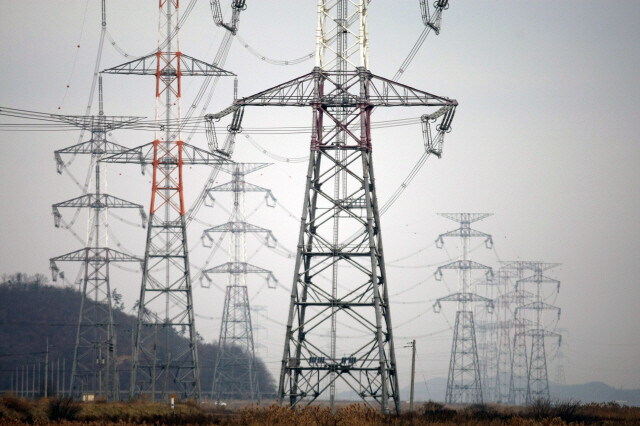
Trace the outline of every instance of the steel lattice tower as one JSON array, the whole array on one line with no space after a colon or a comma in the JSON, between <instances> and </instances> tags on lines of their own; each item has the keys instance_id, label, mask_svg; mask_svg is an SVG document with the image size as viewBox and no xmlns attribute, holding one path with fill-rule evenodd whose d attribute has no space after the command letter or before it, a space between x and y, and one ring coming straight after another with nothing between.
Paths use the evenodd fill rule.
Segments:
<instances>
[{"instance_id":1,"label":"steel lattice tower","mask_svg":"<svg viewBox=\"0 0 640 426\"><path fill-rule=\"evenodd\" d=\"M434 307L437 313L441 308L441 302L458 302L458 308L456 315L445 402L450 403L483 403L482 389L473 312L471 304L477 302L484 302L490 309L494 306L492 300L472 292L471 283L471 271L476 270L486 270L486 280L492 281L493 277L492 268L469 260L469 240L476 237L484 238L487 249L492 247L493 242L491 236L470 228L470 224L492 215L485 213L442 213L438 215L461 224L459 228L440 235L436 240L436 244L439 248L443 247L445 237L459 237L461 241L461 258L457 260L437 268L435 275L437 280L442 279L442 270L458 270L460 291L436 300Z\"/></svg>"},{"instance_id":2,"label":"steel lattice tower","mask_svg":"<svg viewBox=\"0 0 640 426\"><path fill-rule=\"evenodd\" d=\"M537 401L546 401L550 400L548 377L547 360L545 346L545 337L557 337L561 342L561 336L554 331L546 330L543 315L543 311L555 311L560 319L561 309L545 302L542 291L542 285L546 283L556 284L558 292L560 287L560 281L544 276L544 271L552 269L560 264L554 263L530 262L526 267L533 272L532 276L520 279L516 283L516 287L533 284L535 287L534 300L517 308L515 313L516 319L526 311L534 312L530 328L525 331L525 335L531 338L531 347L527 375L526 402L528 406Z\"/></svg>"},{"instance_id":3,"label":"steel lattice tower","mask_svg":"<svg viewBox=\"0 0 640 426\"><path fill-rule=\"evenodd\" d=\"M153 165L153 173L149 220L136 332L130 388L130 398L142 393L149 394L152 400L157 396L157 384L162 383L160 397L164 396L168 382L172 391L184 397L200 399L200 379L186 228L183 176L183 165L194 164L220 165L228 161L219 153L214 153L191 146L182 141L181 100L182 90L181 81L183 76L230 76L234 74L181 53L179 42L179 0L159 0L159 35L157 52L152 54L103 71L107 73L122 74L153 75L156 80L156 136L153 142L107 158L106 162L148 164ZM189 341L187 347L181 347L172 353L179 333L184 333ZM163 330L159 341L157 336L158 326Z\"/></svg>"},{"instance_id":4,"label":"steel lattice tower","mask_svg":"<svg viewBox=\"0 0 640 426\"><path fill-rule=\"evenodd\" d=\"M229 108L215 116L221 117L245 106L307 106L313 109L311 147L286 333L278 391L278 403L292 406L307 405L328 391L331 406L334 407L337 382L343 384L369 403L376 401L385 413L391 407L399 413L399 393L379 211L372 161L371 116L374 107L417 106L432 108L432 112L424 117L430 123L439 122L427 148L439 152L445 132L449 130L457 102L422 91L372 74L369 70L367 15L368 1L319 0L316 39L316 65L312 72L254 95L238 100ZM355 332L367 337L346 339ZM349 322L348 330L340 327Z\"/></svg>"},{"instance_id":5,"label":"steel lattice tower","mask_svg":"<svg viewBox=\"0 0 640 426\"><path fill-rule=\"evenodd\" d=\"M513 272L501 267L496 273L496 280L500 290L500 294L496 299L494 303L496 310L496 325L498 333L496 368L493 393L495 401L499 403L507 403L509 396L509 385L511 373L512 341L514 327L513 324L513 306L515 302L515 293L512 289L512 284Z\"/></svg>"},{"instance_id":6,"label":"steel lattice tower","mask_svg":"<svg viewBox=\"0 0 640 426\"><path fill-rule=\"evenodd\" d=\"M128 149L107 140L107 132L135 124L140 119L135 117L113 117L105 116L103 110L102 78L99 82L99 116L58 116L59 120L72 124L91 133L90 140L54 152L58 171L60 174L64 166L63 155L91 155L95 173L94 178L95 192L52 205L55 224L58 228L63 220L59 208L90 209L89 226L90 231L85 248L50 259L50 267L55 281L59 272L58 262L67 261L82 262L84 273L82 284L82 294L72 368L70 387L70 394L77 399L89 391L109 400L119 400L119 382L118 378L116 336L113 319L109 266L110 262L142 262L139 258L108 248L108 209L116 208L139 209L144 224L146 217L142 206L110 195L103 192L104 180L99 159L106 155L123 152Z\"/></svg>"},{"instance_id":7,"label":"steel lattice tower","mask_svg":"<svg viewBox=\"0 0 640 426\"><path fill-rule=\"evenodd\" d=\"M491 401L495 400L494 394L498 355L498 341L499 329L497 321L497 312L494 308L496 299L496 287L500 284L495 280L490 280L482 279L475 282L476 288L481 287L485 287L484 296L495 302L491 305L482 304L475 306L474 315L476 326L479 366L482 388L483 399L486 401Z\"/></svg>"},{"instance_id":8,"label":"steel lattice tower","mask_svg":"<svg viewBox=\"0 0 640 426\"><path fill-rule=\"evenodd\" d=\"M276 241L271 231L246 222L244 200L246 192L264 192L268 207L275 207L275 200L270 190L257 186L245 181L245 176L270 165L265 163L238 163L222 168L233 177L230 182L211 188L208 193L233 192L233 208L229 222L204 230L203 241L213 243L213 235L230 234L228 262L204 271L205 278L212 274L224 274L228 277L218 346L219 350L214 369L212 388L212 397L219 401L226 398L260 401L260 389L257 372L251 312L247 284L248 274L258 274L266 278L268 284L274 289L277 282L272 272L260 267L247 263L246 254L246 233L264 234L266 245L274 246Z\"/></svg>"},{"instance_id":9,"label":"steel lattice tower","mask_svg":"<svg viewBox=\"0 0 640 426\"><path fill-rule=\"evenodd\" d=\"M511 366L510 370L508 402L511 405L521 405L526 403L527 387L527 377L529 365L526 335L526 320L517 315L518 308L533 300L533 294L525 291L523 287L514 286L512 297L514 307L513 312L513 336L511 356ZM511 271L513 279L519 280L523 278L526 270L527 261L509 261L507 262L502 262L502 268Z\"/></svg>"},{"instance_id":10,"label":"steel lattice tower","mask_svg":"<svg viewBox=\"0 0 640 426\"><path fill-rule=\"evenodd\" d=\"M547 278L541 274L546 270L555 268L558 264L554 264L530 261L508 261L503 263L503 268L513 271L516 282L513 296L516 302L513 315L514 327L511 373L509 388L509 404L514 405L529 404L537 399L549 399L544 338L548 336L554 336L560 338L558 334L552 331L545 330L542 320L542 312L547 309L557 311L559 316L560 312L559 308L545 303L541 298L540 288L534 293L525 290L524 284L535 283L539 280L544 283ZM525 277L526 271L534 271L534 276ZM535 314L533 318L527 318L526 312ZM559 285L559 281L548 279L555 284Z\"/></svg>"}]
</instances>

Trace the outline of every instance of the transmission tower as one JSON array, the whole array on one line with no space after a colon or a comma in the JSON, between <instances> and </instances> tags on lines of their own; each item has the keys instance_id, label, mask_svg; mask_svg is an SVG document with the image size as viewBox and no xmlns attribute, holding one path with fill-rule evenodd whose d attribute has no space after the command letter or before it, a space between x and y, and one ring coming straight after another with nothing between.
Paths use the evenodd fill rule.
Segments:
<instances>
[{"instance_id":1,"label":"transmission tower","mask_svg":"<svg viewBox=\"0 0 640 426\"><path fill-rule=\"evenodd\" d=\"M218 165L228 162L226 153L206 151L184 143L182 139L181 94L181 81L183 76L232 76L232 73L184 54L180 51L179 36L179 0L161 0L159 4L159 36L157 52L103 71L114 74L154 75L156 79L156 133L154 142L109 157L104 161L116 163L133 163L153 166L153 177L147 238L137 322L130 389L130 398L144 392L155 400L158 391L157 384L162 383L161 399L165 394L169 382L173 391L184 397L200 399L200 381L190 268L187 242L183 177L183 165L197 164ZM178 334L184 333L189 342L186 347L176 347ZM155 332L160 327L163 331L159 341Z\"/></svg>"},{"instance_id":2,"label":"transmission tower","mask_svg":"<svg viewBox=\"0 0 640 426\"><path fill-rule=\"evenodd\" d=\"M219 235L220 239L229 233L229 257L228 262L204 271L205 278L213 274L226 274L227 282L217 356L214 369L212 395L218 402L222 399L238 399L260 401L260 388L257 372L252 321L247 284L249 274L258 274L265 278L269 287L274 288L277 282L272 272L263 268L247 263L246 254L246 233L260 234L264 235L264 243L269 246L275 246L276 239L270 230L246 222L244 198L247 192L263 192L268 206L275 207L275 199L270 190L257 186L245 181L245 176L270 165L263 163L237 163L230 166L226 166L222 169L231 174L232 178L230 182L211 188L209 193L231 192L233 196L233 208L229 222L204 230L203 241L210 247L214 240L214 235Z\"/></svg>"},{"instance_id":3,"label":"transmission tower","mask_svg":"<svg viewBox=\"0 0 640 426\"><path fill-rule=\"evenodd\" d=\"M484 304L476 305L474 311L474 318L476 326L479 368L481 379L483 399L486 401L491 401L495 400L494 393L498 354L498 339L499 329L497 321L497 310L494 309L497 296L497 288L499 284L497 280L480 279L474 283L476 288L484 287L485 290L483 295L494 302L493 304Z\"/></svg>"},{"instance_id":4,"label":"transmission tower","mask_svg":"<svg viewBox=\"0 0 640 426\"><path fill-rule=\"evenodd\" d=\"M443 270L457 270L459 274L459 292L437 299L434 305L434 311L439 312L441 308L441 302L458 302L458 308L456 315L452 348L445 399L446 403L483 403L481 380L472 303L482 302L492 309L494 304L492 300L474 293L471 287L471 274L473 270L484 270L488 281L493 279L492 268L469 260L469 243L471 238L484 238L486 247L491 249L493 245L492 237L488 234L483 233L470 228L470 224L492 215L485 213L442 213L438 215L459 223L461 227L440 235L436 240L436 246L442 249L445 237L459 237L461 241L461 254L460 259L437 268L435 274L436 280L442 280Z\"/></svg>"},{"instance_id":5,"label":"transmission tower","mask_svg":"<svg viewBox=\"0 0 640 426\"><path fill-rule=\"evenodd\" d=\"M457 102L374 75L369 70L367 14L369 1L319 0L316 43L316 65L312 72L254 95L240 99L216 116L222 116L245 106L307 106L313 109L311 147L280 377L278 387L278 403L288 402L290 406L307 405L325 393L329 392L330 406L334 408L338 383L355 392L367 403L376 403L387 413L391 407L399 413L399 391L380 220L372 160L371 115L375 107L406 106L429 107L433 112L425 116L430 125L438 120L437 128L429 142L429 148L439 152L445 132L449 131ZM364 337L353 338L354 331Z\"/></svg>"},{"instance_id":6,"label":"transmission tower","mask_svg":"<svg viewBox=\"0 0 640 426\"><path fill-rule=\"evenodd\" d=\"M565 365L566 357L564 352L563 347L559 347L558 350L556 360L557 358L557 363L554 378L555 383L558 385L566 385L565 369ZM555 331L561 335L566 336L567 329L561 328L557 328ZM562 346L566 346L566 342L565 344Z\"/></svg>"},{"instance_id":7,"label":"transmission tower","mask_svg":"<svg viewBox=\"0 0 640 426\"><path fill-rule=\"evenodd\" d=\"M561 335L551 330L546 329L543 316L544 311L556 311L559 320L561 309L545 302L542 291L542 285L546 283L555 284L559 292L560 282L544 275L545 271L552 269L560 264L555 263L529 262L526 267L533 272L532 276L520 279L516 283L516 287L527 285L535 285L534 300L517 308L515 313L516 319L527 311L531 311L533 315L530 328L525 329L525 335L531 338L531 347L527 376L527 387L526 400L527 406L540 400L548 401L550 397L548 380L547 359L545 347L545 337L556 337L561 343Z\"/></svg>"},{"instance_id":8,"label":"transmission tower","mask_svg":"<svg viewBox=\"0 0 640 426\"><path fill-rule=\"evenodd\" d=\"M494 303L496 310L496 326L498 334L497 346L496 367L493 394L495 402L505 404L509 399L509 386L511 373L512 339L514 331L513 318L513 311L516 300L516 296L513 290L513 272L504 268L500 268L496 273L496 281L500 294L496 299Z\"/></svg>"},{"instance_id":9,"label":"transmission tower","mask_svg":"<svg viewBox=\"0 0 640 426\"><path fill-rule=\"evenodd\" d=\"M60 121L68 122L92 134L89 140L70 147L55 151L57 169L60 174L64 168L63 155L91 155L94 177L95 192L52 205L55 226L60 228L62 220L61 208L76 208L76 218L81 208L90 209L89 222L89 230L86 247L51 259L50 264L54 282L59 274L58 262L82 262L84 273L82 284L82 296L75 344L70 386L70 394L77 399L87 393L93 393L108 400L119 400L116 336L113 320L109 266L110 262L142 262L137 257L109 248L108 239L108 209L115 208L138 209L144 226L146 215L141 205L132 203L103 192L104 180L99 160L104 156L122 152L128 149L107 140L107 132L135 124L140 119L135 117L110 117L104 115L102 81L100 77L99 84L99 116L58 116Z\"/></svg>"}]
</instances>

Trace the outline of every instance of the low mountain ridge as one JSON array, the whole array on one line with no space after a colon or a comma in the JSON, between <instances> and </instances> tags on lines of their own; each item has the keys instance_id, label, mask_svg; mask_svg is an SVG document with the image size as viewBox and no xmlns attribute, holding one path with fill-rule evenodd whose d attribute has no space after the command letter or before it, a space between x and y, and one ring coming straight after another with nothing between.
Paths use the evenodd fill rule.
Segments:
<instances>
[{"instance_id":1,"label":"low mountain ridge","mask_svg":"<svg viewBox=\"0 0 640 426\"><path fill-rule=\"evenodd\" d=\"M53 286L47 283L47 279L43 275L29 276L22 274L15 274L9 277L5 276L0 281L0 392L11 390L17 369L21 375L23 366L28 366L29 387L34 386L31 381L34 365L42 367L45 357L47 338L49 343L49 362L56 372L60 370L60 388L69 386L81 299L81 293L73 288ZM131 353L132 332L136 323L136 317L125 313L115 306L113 311L117 342L119 381L121 390L128 390ZM213 368L218 351L218 345L198 341L198 353L201 369L201 388L204 395L208 395L212 387ZM276 394L274 381L261 360L257 359L257 371L262 397L270 397ZM176 333L172 338L180 345L186 345L188 340ZM49 393L58 385L56 376L55 381L49 379ZM39 387L43 392L43 383Z\"/></svg>"}]
</instances>

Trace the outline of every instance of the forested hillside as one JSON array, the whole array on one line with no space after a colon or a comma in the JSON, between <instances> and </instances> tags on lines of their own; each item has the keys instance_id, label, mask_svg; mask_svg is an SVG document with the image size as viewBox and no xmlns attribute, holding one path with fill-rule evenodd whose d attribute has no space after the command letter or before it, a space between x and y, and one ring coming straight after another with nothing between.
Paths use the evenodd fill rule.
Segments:
<instances>
[{"instance_id":1,"label":"forested hillside","mask_svg":"<svg viewBox=\"0 0 640 426\"><path fill-rule=\"evenodd\" d=\"M54 370L53 380L49 377L49 393L69 386L81 297L81 293L72 288L49 285L43 275L29 276L22 274L15 274L10 276L4 276L0 282L0 392L15 389L15 378L17 373L21 382L24 373L29 389L33 387L43 392L43 375L47 338L49 343L49 361ZM120 372L120 389L127 391L129 386L132 333L136 322L135 316L126 314L116 306L114 310L114 319L117 336L118 368ZM201 367L201 386L204 393L210 392L212 383L213 368L217 354L217 345L200 341L198 345L198 353ZM264 398L274 394L274 381L260 360L258 360L258 372L261 391ZM173 346L184 346L188 341L175 332L171 339ZM36 382L34 387L33 380L34 366Z\"/></svg>"}]
</instances>

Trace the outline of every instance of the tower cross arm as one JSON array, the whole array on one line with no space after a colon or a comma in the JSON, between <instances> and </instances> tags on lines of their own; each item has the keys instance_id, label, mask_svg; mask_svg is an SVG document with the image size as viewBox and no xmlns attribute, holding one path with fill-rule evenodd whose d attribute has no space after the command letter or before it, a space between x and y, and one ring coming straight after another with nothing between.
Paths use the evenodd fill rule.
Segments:
<instances>
[{"instance_id":1,"label":"tower cross arm","mask_svg":"<svg viewBox=\"0 0 640 426\"><path fill-rule=\"evenodd\" d=\"M264 269L264 268L250 264L246 262L228 262L203 271L203 275L210 281L212 281L208 274L260 274L266 276L267 284L269 288L275 288L279 283L272 271Z\"/></svg>"},{"instance_id":2,"label":"tower cross arm","mask_svg":"<svg viewBox=\"0 0 640 426\"><path fill-rule=\"evenodd\" d=\"M98 141L92 139L88 141L55 151L53 153L57 156L64 154L83 154L110 155L124 152L130 149L129 148L106 140Z\"/></svg>"},{"instance_id":3,"label":"tower cross arm","mask_svg":"<svg viewBox=\"0 0 640 426\"><path fill-rule=\"evenodd\" d=\"M554 284L559 286L561 281L542 275L536 275L538 274L532 276L520 279L516 281L516 290L522 284L529 284L533 283L538 284L547 283Z\"/></svg>"},{"instance_id":4,"label":"tower cross arm","mask_svg":"<svg viewBox=\"0 0 640 426\"><path fill-rule=\"evenodd\" d=\"M457 260L444 265L438 267L438 270L450 269L465 270L472 270L477 269L492 270L492 268L474 261L468 260Z\"/></svg>"},{"instance_id":5,"label":"tower cross arm","mask_svg":"<svg viewBox=\"0 0 640 426\"><path fill-rule=\"evenodd\" d=\"M102 208L134 208L143 209L142 205L130 202L126 200L107 194L86 194L79 197L51 205L54 208L75 208L79 207Z\"/></svg>"},{"instance_id":6,"label":"tower cross arm","mask_svg":"<svg viewBox=\"0 0 640 426\"><path fill-rule=\"evenodd\" d=\"M438 215L458 223L466 223L470 224L481 220L493 215L493 213L438 213Z\"/></svg>"},{"instance_id":7,"label":"tower cross arm","mask_svg":"<svg viewBox=\"0 0 640 426\"><path fill-rule=\"evenodd\" d=\"M491 267L469 260L457 260L441 266L437 268L434 274L437 281L441 280L443 275L442 271L447 269L462 270L486 270L486 277L487 281L493 281L493 270Z\"/></svg>"},{"instance_id":8,"label":"tower cross arm","mask_svg":"<svg viewBox=\"0 0 640 426\"><path fill-rule=\"evenodd\" d=\"M267 233L271 234L271 230L264 228L245 222L227 222L227 223L209 228L204 231L206 233L223 233L227 232L238 233Z\"/></svg>"},{"instance_id":9,"label":"tower cross arm","mask_svg":"<svg viewBox=\"0 0 640 426\"><path fill-rule=\"evenodd\" d=\"M559 316L562 308L537 300L539 301L534 301L523 305L516 308L516 311L523 310L542 310L557 311Z\"/></svg>"},{"instance_id":10,"label":"tower cross arm","mask_svg":"<svg viewBox=\"0 0 640 426\"><path fill-rule=\"evenodd\" d=\"M558 339L558 343L561 344L562 340L562 334L559 333L555 331L548 330L541 328L535 328L531 329L528 329L520 333L530 336L547 337L553 337Z\"/></svg>"},{"instance_id":11,"label":"tower cross arm","mask_svg":"<svg viewBox=\"0 0 640 426\"><path fill-rule=\"evenodd\" d=\"M52 272L52 280L56 282L59 271L57 264L57 262L138 262L142 265L143 259L112 249L105 247L101 247L97 248L87 247L52 258L50 258L50 268Z\"/></svg>"},{"instance_id":12,"label":"tower cross arm","mask_svg":"<svg viewBox=\"0 0 640 426\"><path fill-rule=\"evenodd\" d=\"M90 116L58 115L54 115L57 119L57 120L74 126L81 129L92 131L109 131L124 128L132 127L145 117L125 116Z\"/></svg>"},{"instance_id":13,"label":"tower cross arm","mask_svg":"<svg viewBox=\"0 0 640 426\"><path fill-rule=\"evenodd\" d=\"M271 193L271 190L250 183L243 180L238 180L219 185L209 189L209 192L264 192Z\"/></svg>"},{"instance_id":14,"label":"tower cross arm","mask_svg":"<svg viewBox=\"0 0 640 426\"><path fill-rule=\"evenodd\" d=\"M458 292L436 299L435 303L433 304L433 308L436 313L439 313L441 309L441 303L444 302L472 303L477 302L484 302L489 309L493 311L494 305L494 301L488 298L478 295L474 293L466 292Z\"/></svg>"},{"instance_id":15,"label":"tower cross arm","mask_svg":"<svg viewBox=\"0 0 640 426\"><path fill-rule=\"evenodd\" d=\"M242 106L309 106L320 101L316 96L316 76L318 76L319 70L315 71L301 76L286 82L262 91L247 97L241 98L235 101L233 106L227 108L219 113L211 115L212 118L219 118L232 112Z\"/></svg>"},{"instance_id":16,"label":"tower cross arm","mask_svg":"<svg viewBox=\"0 0 640 426\"><path fill-rule=\"evenodd\" d=\"M109 248L103 247L99 248L91 247L87 247L55 257L50 259L51 262L60 261L98 261L121 262L142 262L141 258L131 255Z\"/></svg>"},{"instance_id":17,"label":"tower cross arm","mask_svg":"<svg viewBox=\"0 0 640 426\"><path fill-rule=\"evenodd\" d=\"M206 274L219 273L234 274L257 273L272 274L272 272L261 267L250 264L246 262L228 262L217 266L203 271Z\"/></svg>"},{"instance_id":18,"label":"tower cross arm","mask_svg":"<svg viewBox=\"0 0 640 426\"><path fill-rule=\"evenodd\" d=\"M159 141L155 141L126 151L103 158L99 161L107 163L121 163L146 165L154 163L154 155L156 148L163 151L158 156L158 164L172 165L177 165L180 163L187 165L219 165L232 163L232 161L216 153L213 153L203 149L198 148L192 145L180 142L182 146L181 156L178 155L177 144L173 144L173 147L168 150L163 146L163 142Z\"/></svg>"},{"instance_id":19,"label":"tower cross arm","mask_svg":"<svg viewBox=\"0 0 640 426\"><path fill-rule=\"evenodd\" d=\"M54 217L54 222L56 227L60 226L61 215L58 208L90 208L97 209L120 208L125 208L138 209L142 220L142 225L144 228L147 217L143 206L117 197L106 194L86 194L79 197L58 203L52 205L52 210Z\"/></svg>"},{"instance_id":20,"label":"tower cross arm","mask_svg":"<svg viewBox=\"0 0 640 426\"><path fill-rule=\"evenodd\" d=\"M425 106L448 107L454 109L458 104L457 100L437 95L375 75L369 73L368 78L369 103L374 106Z\"/></svg>"},{"instance_id":21,"label":"tower cross arm","mask_svg":"<svg viewBox=\"0 0 640 426\"><path fill-rule=\"evenodd\" d=\"M0 115L18 118L42 121L55 122L63 122L82 129L91 130L98 128L106 131L131 126L145 117L127 116L114 116L64 115L25 110L6 107L0 107Z\"/></svg>"},{"instance_id":22,"label":"tower cross arm","mask_svg":"<svg viewBox=\"0 0 640 426\"><path fill-rule=\"evenodd\" d=\"M447 233L440 234L437 240L441 240L446 237L481 237L487 240L492 240L492 235L488 234L472 229L459 228L454 230L446 232Z\"/></svg>"},{"instance_id":23,"label":"tower cross arm","mask_svg":"<svg viewBox=\"0 0 640 426\"><path fill-rule=\"evenodd\" d=\"M554 263L535 261L524 261L518 260L516 261L501 261L502 267L506 269L517 270L528 270L541 272L553 269L561 265L561 263Z\"/></svg>"},{"instance_id":24,"label":"tower cross arm","mask_svg":"<svg viewBox=\"0 0 640 426\"><path fill-rule=\"evenodd\" d=\"M452 111L459 104L456 100L436 95L375 75L364 69L360 69L350 72L340 72L324 71L316 67L312 72L255 94L235 101L234 106L310 106L318 103L324 107L354 107L362 105L377 106L413 106L446 107ZM234 111L232 106L210 117L218 118Z\"/></svg>"},{"instance_id":25,"label":"tower cross arm","mask_svg":"<svg viewBox=\"0 0 640 426\"><path fill-rule=\"evenodd\" d=\"M115 74L151 75L164 77L179 76L235 76L235 74L216 66L194 58L180 52L162 52L158 52L136 59L114 67L103 70L102 73Z\"/></svg>"}]
</instances>

